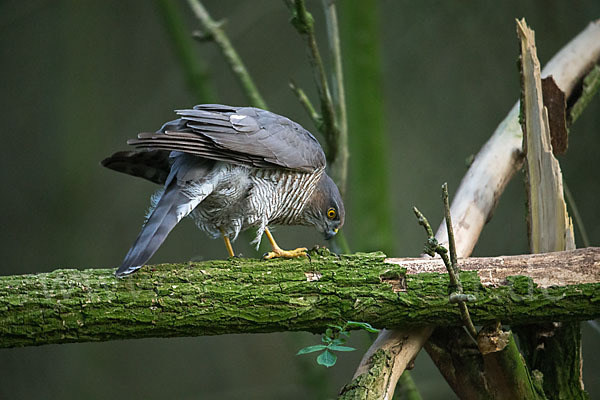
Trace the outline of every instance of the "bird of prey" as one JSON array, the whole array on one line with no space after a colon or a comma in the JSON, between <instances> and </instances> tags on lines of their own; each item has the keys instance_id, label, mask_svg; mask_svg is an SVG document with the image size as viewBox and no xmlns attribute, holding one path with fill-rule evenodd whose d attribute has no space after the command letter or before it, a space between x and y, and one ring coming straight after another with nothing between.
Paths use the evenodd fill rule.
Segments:
<instances>
[{"instance_id":1,"label":"bird of prey","mask_svg":"<svg viewBox=\"0 0 600 400\"><path fill-rule=\"evenodd\" d=\"M235 255L231 244L241 231L254 227L258 233L253 242L258 246L264 232L273 248L264 258L282 257L287 258L306 256L306 248L284 251L276 243L268 227L274 225L312 225L330 239L344 223L345 209L338 188L325 171L326 163L324 152L315 137L301 126L287 118L258 108L207 104L176 111L179 118L166 123L156 133L140 133L137 138L127 141L137 150L118 152L102 161L102 165L114 170L150 180L164 186L153 198L153 204L142 229L116 273L118 277L128 275L142 267L153 255L173 228L182 218L191 215L199 228L213 238L223 237L229 256Z\"/></svg>"}]
</instances>

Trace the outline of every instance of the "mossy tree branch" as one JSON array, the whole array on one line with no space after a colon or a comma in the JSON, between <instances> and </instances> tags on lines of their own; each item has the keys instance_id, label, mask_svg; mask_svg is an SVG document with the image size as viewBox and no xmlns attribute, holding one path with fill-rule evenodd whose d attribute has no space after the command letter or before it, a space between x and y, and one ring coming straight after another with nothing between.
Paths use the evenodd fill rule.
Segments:
<instances>
[{"instance_id":1,"label":"mossy tree branch","mask_svg":"<svg viewBox=\"0 0 600 400\"><path fill-rule=\"evenodd\" d=\"M447 296L448 277L440 260L410 259L386 259L381 253L359 254L338 257L325 251L312 254L312 260L265 261L242 259L146 267L131 277L117 280L110 269L58 270L50 273L0 277L0 347L151 337L164 337L283 331L301 331L322 332L329 324L352 320L364 321L379 327L416 326L427 324L459 326L463 323L455 305L449 303ZM591 319L600 316L600 248L589 248L560 253L461 260L461 280L466 291L477 296L478 302L469 307L474 323L483 324L500 318L507 323ZM531 276L509 277L523 271Z\"/></svg>"}]
</instances>

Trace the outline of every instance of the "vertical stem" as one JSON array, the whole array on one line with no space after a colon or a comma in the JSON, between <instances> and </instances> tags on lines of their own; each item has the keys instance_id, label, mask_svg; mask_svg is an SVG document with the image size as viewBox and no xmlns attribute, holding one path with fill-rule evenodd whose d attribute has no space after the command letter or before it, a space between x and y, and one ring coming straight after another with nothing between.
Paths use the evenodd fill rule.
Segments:
<instances>
[{"instance_id":1,"label":"vertical stem","mask_svg":"<svg viewBox=\"0 0 600 400\"><path fill-rule=\"evenodd\" d=\"M335 108L336 124L338 128L338 140L337 147L338 153L331 168L333 177L338 186L343 197L346 191L347 181L348 160L349 156L348 145L348 127L342 61L337 14L336 8L334 0L323 0L327 30L333 69L332 78L332 89L333 103Z\"/></svg>"},{"instance_id":2,"label":"vertical stem","mask_svg":"<svg viewBox=\"0 0 600 400\"><path fill-rule=\"evenodd\" d=\"M328 163L332 165L337 161L339 140L339 131L336 122L334 107L326 76L325 70L315 37L314 28L314 21L312 16L307 10L304 0L286 1L286 3L292 12L292 24L295 26L299 33L305 36L309 52L309 59L314 73L320 100L322 119L322 132L324 136L326 144L325 151Z\"/></svg>"},{"instance_id":3,"label":"vertical stem","mask_svg":"<svg viewBox=\"0 0 600 400\"><path fill-rule=\"evenodd\" d=\"M442 197L444 205L445 217L449 242L450 260L453 268L455 272L458 272L457 259L455 242L452 223L450 210L448 188L447 182L442 185Z\"/></svg>"},{"instance_id":4,"label":"vertical stem","mask_svg":"<svg viewBox=\"0 0 600 400\"><path fill-rule=\"evenodd\" d=\"M432 257L437 253L443 261L447 269L449 276L450 286L453 292L450 295L450 301L458 303L461 316L466 328L475 341L478 333L471 319L463 294L463 290L462 286L456 265L452 263L448 257L446 248L440 245L433 235L432 229L426 217L414 206L413 210L418 219L418 223L423 226L426 231L428 237L425 250L425 253ZM446 183L443 187L443 196L445 212L447 218L446 223L451 225L449 206ZM453 244L453 239L450 244Z\"/></svg>"}]
</instances>

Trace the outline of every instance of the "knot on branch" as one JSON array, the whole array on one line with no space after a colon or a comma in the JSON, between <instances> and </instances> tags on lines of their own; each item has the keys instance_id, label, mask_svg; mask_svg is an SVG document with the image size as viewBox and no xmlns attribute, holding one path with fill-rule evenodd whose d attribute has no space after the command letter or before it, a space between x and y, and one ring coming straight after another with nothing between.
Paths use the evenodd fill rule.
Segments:
<instances>
[{"instance_id":1,"label":"knot on branch","mask_svg":"<svg viewBox=\"0 0 600 400\"><path fill-rule=\"evenodd\" d=\"M306 35L310 34L314 29L314 19L311 13L305 11L300 15L297 10L292 10L292 16L290 19L290 23L296 28L299 33Z\"/></svg>"},{"instance_id":2,"label":"knot on branch","mask_svg":"<svg viewBox=\"0 0 600 400\"><path fill-rule=\"evenodd\" d=\"M474 295L461 293L457 292L452 292L449 296L449 303L453 304L457 303L466 302L470 302L472 303L476 301L476 297Z\"/></svg>"},{"instance_id":3,"label":"knot on branch","mask_svg":"<svg viewBox=\"0 0 600 400\"><path fill-rule=\"evenodd\" d=\"M446 254L448 251L445 247L441 246L435 237L429 237L426 242L423 249L424 253L432 257L433 257L438 253L442 253Z\"/></svg>"}]
</instances>

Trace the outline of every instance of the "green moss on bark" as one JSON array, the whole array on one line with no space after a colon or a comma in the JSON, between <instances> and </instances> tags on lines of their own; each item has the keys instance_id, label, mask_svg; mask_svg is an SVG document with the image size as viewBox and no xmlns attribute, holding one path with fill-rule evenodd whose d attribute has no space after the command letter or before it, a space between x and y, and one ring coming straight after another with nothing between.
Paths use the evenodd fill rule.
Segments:
<instances>
[{"instance_id":1,"label":"green moss on bark","mask_svg":"<svg viewBox=\"0 0 600 400\"><path fill-rule=\"evenodd\" d=\"M379 328L429 324L460 326L461 322L457 307L447 301L448 276L442 273L405 274L404 268L394 264L386 264L382 253L360 253L339 257L323 252L313 254L312 259L266 261L243 259L149 266L124 279L115 278L112 269L90 269L86 270L62 269L43 274L0 277L0 347L151 337L164 337L283 331L299 331L322 332L327 325L352 320L368 322ZM461 277L465 292L477 296L477 301L469 306L474 323L481 324L499 319L509 324L531 322L590 319L600 316L600 284L585 284L543 289L524 279L509 280L507 285L491 288L482 286L476 272L462 272Z\"/></svg>"},{"instance_id":2,"label":"green moss on bark","mask_svg":"<svg viewBox=\"0 0 600 400\"><path fill-rule=\"evenodd\" d=\"M371 367L366 373L360 375L354 379L348 384L341 389L338 400L359 400L378 399L383 398L386 389L383 381L379 378L390 368L394 361L394 357L391 352L379 348L371 357L370 363Z\"/></svg>"}]
</instances>

